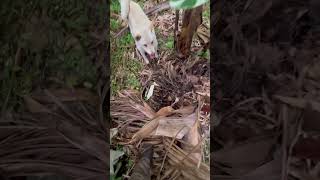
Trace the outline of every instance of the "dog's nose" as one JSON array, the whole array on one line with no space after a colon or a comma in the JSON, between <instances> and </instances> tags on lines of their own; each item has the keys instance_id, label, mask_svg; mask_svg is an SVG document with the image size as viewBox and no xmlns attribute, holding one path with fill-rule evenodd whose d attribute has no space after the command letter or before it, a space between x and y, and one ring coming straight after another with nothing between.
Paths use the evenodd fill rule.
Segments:
<instances>
[{"instance_id":1,"label":"dog's nose","mask_svg":"<svg viewBox=\"0 0 320 180\"><path fill-rule=\"evenodd\" d=\"M150 56L151 59L155 59L155 53L151 53Z\"/></svg>"}]
</instances>

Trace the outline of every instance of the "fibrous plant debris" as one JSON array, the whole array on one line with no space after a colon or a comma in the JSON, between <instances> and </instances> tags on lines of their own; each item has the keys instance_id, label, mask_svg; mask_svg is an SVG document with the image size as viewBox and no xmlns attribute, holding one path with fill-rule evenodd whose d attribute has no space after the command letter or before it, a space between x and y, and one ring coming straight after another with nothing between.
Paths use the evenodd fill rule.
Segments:
<instances>
[{"instance_id":1,"label":"fibrous plant debris","mask_svg":"<svg viewBox=\"0 0 320 180\"><path fill-rule=\"evenodd\" d=\"M108 144L106 140L108 137L103 121L99 120L98 101L93 102L88 99L97 98L89 92L65 89L51 89L33 93L31 96L25 96L26 108L30 111L20 114L9 113L0 119L1 131L0 137L1 153L0 169L4 172L5 178L23 176L40 176L46 174L55 174L64 176L73 179L81 177L82 178L103 179L107 178L106 170L109 165L109 160L108 156L105 152L108 148Z\"/></svg>"},{"instance_id":2,"label":"fibrous plant debris","mask_svg":"<svg viewBox=\"0 0 320 180\"><path fill-rule=\"evenodd\" d=\"M140 144L145 142L153 144L154 151L153 162L151 167L153 179L157 178L182 177L189 179L209 179L208 152L204 147L209 138L209 120L210 116L206 107L210 104L209 97L210 84L208 80L208 61L200 58L191 57L183 62L170 56L164 56L165 58L141 72L141 84L146 87L154 82L156 85L154 88L153 94L148 101L143 100L144 91L140 92L131 90L124 90L111 100L111 115L113 123L113 127L118 129L118 133L112 141L114 145L121 144L129 149L133 158L139 159L138 148ZM195 168L199 169L196 171L189 171Z\"/></svg>"},{"instance_id":3,"label":"fibrous plant debris","mask_svg":"<svg viewBox=\"0 0 320 180\"><path fill-rule=\"evenodd\" d=\"M296 0L284 1L279 0L267 1L260 0L252 1L224 1L220 0L215 2L212 8L212 19L214 26L213 34L216 40L212 44L213 57L211 78L214 83L214 99L212 112L216 112L216 120L212 136L213 142L212 161L215 171L211 171L213 179L286 179L290 180L319 179L319 110L319 43L319 31L316 27L319 17L318 13L319 9L319 1L300 1Z\"/></svg>"}]
</instances>

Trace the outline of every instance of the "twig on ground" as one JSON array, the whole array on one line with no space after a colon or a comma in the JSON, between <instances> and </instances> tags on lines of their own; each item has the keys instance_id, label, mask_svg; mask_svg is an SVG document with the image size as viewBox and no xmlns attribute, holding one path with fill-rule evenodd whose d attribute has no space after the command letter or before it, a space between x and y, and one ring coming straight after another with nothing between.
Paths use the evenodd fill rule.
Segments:
<instances>
[{"instance_id":1,"label":"twig on ground","mask_svg":"<svg viewBox=\"0 0 320 180\"><path fill-rule=\"evenodd\" d=\"M174 48L177 49L176 46L177 42L177 38L178 26L179 22L178 24L179 20L179 10L176 10L175 13L175 21L174 36Z\"/></svg>"}]
</instances>

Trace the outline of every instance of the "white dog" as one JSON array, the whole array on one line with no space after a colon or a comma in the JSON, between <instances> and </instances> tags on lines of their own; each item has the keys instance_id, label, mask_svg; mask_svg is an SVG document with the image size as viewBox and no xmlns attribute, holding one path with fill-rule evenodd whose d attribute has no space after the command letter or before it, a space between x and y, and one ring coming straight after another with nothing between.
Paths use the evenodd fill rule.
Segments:
<instances>
[{"instance_id":1,"label":"white dog","mask_svg":"<svg viewBox=\"0 0 320 180\"><path fill-rule=\"evenodd\" d=\"M121 11L121 17L124 21L128 23L130 30L132 36L133 36L137 48L146 63L149 64L149 61L158 58L157 47L158 49L158 44L156 36L154 29L153 24L148 18L147 16L142 9L138 4L130 0L118 0L120 1Z\"/></svg>"}]
</instances>

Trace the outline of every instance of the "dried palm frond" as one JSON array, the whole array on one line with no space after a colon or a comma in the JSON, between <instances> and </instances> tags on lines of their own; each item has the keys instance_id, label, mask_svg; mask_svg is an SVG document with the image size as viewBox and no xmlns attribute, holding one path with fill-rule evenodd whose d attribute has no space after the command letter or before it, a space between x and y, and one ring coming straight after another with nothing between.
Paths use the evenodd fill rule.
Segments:
<instances>
[{"instance_id":1,"label":"dried palm frond","mask_svg":"<svg viewBox=\"0 0 320 180\"><path fill-rule=\"evenodd\" d=\"M109 164L109 158L107 154L108 144L108 135L104 126L100 122L97 109L98 104L87 103L89 99L95 99L96 97L87 92L62 90L47 90L25 97L26 106L30 112L19 114L10 114L0 119L0 142L1 146L0 155L0 168L7 177L25 176L32 175L57 174L75 179L79 178L88 179L107 179L107 175ZM60 92L72 95L72 96L62 96ZM85 95L88 99L84 100ZM76 99L70 100L71 97ZM81 101L76 100L81 99Z\"/></svg>"},{"instance_id":2,"label":"dried palm frond","mask_svg":"<svg viewBox=\"0 0 320 180\"><path fill-rule=\"evenodd\" d=\"M193 147L195 146L182 141L176 139L178 134L180 133L184 126L178 132L175 125L167 126L163 125L167 122L194 123L197 117L193 112L195 108L185 107L175 110L165 107L161 109L156 113L138 96L139 92L129 91L131 92L126 91L124 96L116 97L111 103L111 116L118 125L118 127L123 127L122 124L126 124L124 129L121 129L118 134L118 141L125 141L120 137L125 137L127 138L126 142L138 136L140 141L142 140L150 144L153 144L154 152L154 156L152 168L152 173L154 178L159 177L165 178L167 176L171 177L174 175L183 177L187 179L208 179L209 175L209 168L207 164L202 163L197 159L188 157L190 154L195 153L185 147ZM181 113L170 117L164 117L173 113ZM183 150L178 144L180 143L185 143ZM150 113L151 111L154 116L148 117L145 115ZM198 172L190 172L190 169L194 169L197 168ZM138 141L131 141L132 144L139 145ZM191 125L184 124L189 128L188 132L191 130ZM156 117L157 113L164 116ZM181 116L182 113L188 116ZM159 125L161 121L163 126ZM152 128L150 127L150 123L152 123ZM164 128L159 131L158 128ZM185 135L186 131L182 134Z\"/></svg>"}]
</instances>

